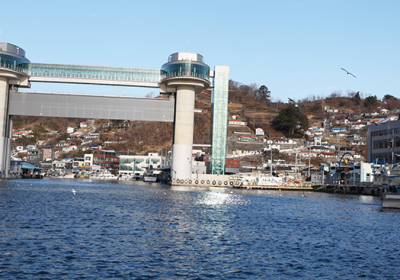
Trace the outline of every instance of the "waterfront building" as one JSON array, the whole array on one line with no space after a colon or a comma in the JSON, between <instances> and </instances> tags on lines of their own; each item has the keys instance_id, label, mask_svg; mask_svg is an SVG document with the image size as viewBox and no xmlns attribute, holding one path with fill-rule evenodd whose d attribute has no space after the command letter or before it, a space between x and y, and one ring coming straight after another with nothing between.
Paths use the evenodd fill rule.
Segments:
<instances>
[{"instance_id":1,"label":"waterfront building","mask_svg":"<svg viewBox=\"0 0 400 280\"><path fill-rule=\"evenodd\" d=\"M85 161L84 157L75 157L73 160L73 169L78 169L85 168Z\"/></svg>"},{"instance_id":2,"label":"waterfront building","mask_svg":"<svg viewBox=\"0 0 400 280\"><path fill-rule=\"evenodd\" d=\"M56 160L52 162L52 168L55 169L72 169L73 161L73 160L69 158L67 158L60 160Z\"/></svg>"},{"instance_id":3,"label":"waterfront building","mask_svg":"<svg viewBox=\"0 0 400 280\"><path fill-rule=\"evenodd\" d=\"M155 169L165 167L166 163L166 157L162 156L157 153L148 153L148 155L119 155L119 175L124 175L133 176L134 174L138 174L143 175L146 169Z\"/></svg>"},{"instance_id":4,"label":"waterfront building","mask_svg":"<svg viewBox=\"0 0 400 280\"><path fill-rule=\"evenodd\" d=\"M89 168L93 166L93 154L85 154L84 157L84 162L85 168Z\"/></svg>"},{"instance_id":5,"label":"waterfront building","mask_svg":"<svg viewBox=\"0 0 400 280\"><path fill-rule=\"evenodd\" d=\"M384 164L387 163L400 163L399 155L400 157L400 120L395 120L397 121L392 121L380 123L376 123L368 127L367 140L367 161L372 162Z\"/></svg>"},{"instance_id":6,"label":"waterfront building","mask_svg":"<svg viewBox=\"0 0 400 280\"><path fill-rule=\"evenodd\" d=\"M358 164L354 164L350 165L342 166L336 163L329 164L329 178L324 183L331 184L357 185L372 185L374 182L376 176L380 174L384 168L382 165L371 163L361 162Z\"/></svg>"},{"instance_id":7,"label":"waterfront building","mask_svg":"<svg viewBox=\"0 0 400 280\"><path fill-rule=\"evenodd\" d=\"M114 169L118 169L119 167L119 158L114 150L95 150L93 153L93 165L96 165L107 169L109 168Z\"/></svg>"}]
</instances>

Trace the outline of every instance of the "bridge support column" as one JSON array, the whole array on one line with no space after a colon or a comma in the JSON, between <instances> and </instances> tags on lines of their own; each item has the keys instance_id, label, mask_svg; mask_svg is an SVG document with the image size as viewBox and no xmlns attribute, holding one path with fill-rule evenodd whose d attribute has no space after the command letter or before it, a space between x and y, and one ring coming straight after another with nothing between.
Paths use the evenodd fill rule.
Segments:
<instances>
[{"instance_id":1,"label":"bridge support column","mask_svg":"<svg viewBox=\"0 0 400 280\"><path fill-rule=\"evenodd\" d=\"M8 178L7 174L9 173L10 159L11 140L10 133L10 126L8 112L8 101L9 89L8 78L0 76L0 127L1 131L0 138L0 178Z\"/></svg>"},{"instance_id":2,"label":"bridge support column","mask_svg":"<svg viewBox=\"0 0 400 280\"><path fill-rule=\"evenodd\" d=\"M195 87L190 85L177 85L175 113L174 132L174 142L172 148L172 160L173 178L186 180L191 178L192 168L192 148L193 142L194 120Z\"/></svg>"},{"instance_id":3,"label":"bridge support column","mask_svg":"<svg viewBox=\"0 0 400 280\"><path fill-rule=\"evenodd\" d=\"M183 184L183 180L191 179L192 173L192 155L194 123L194 116L195 94L211 85L209 78L209 66L204 63L204 58L200 54L183 52L179 52L170 55L167 62L161 68L162 79L160 85L160 93L176 93L175 102L174 135L172 149L172 156L171 173L172 179L178 179L181 181L175 183Z\"/></svg>"}]
</instances>

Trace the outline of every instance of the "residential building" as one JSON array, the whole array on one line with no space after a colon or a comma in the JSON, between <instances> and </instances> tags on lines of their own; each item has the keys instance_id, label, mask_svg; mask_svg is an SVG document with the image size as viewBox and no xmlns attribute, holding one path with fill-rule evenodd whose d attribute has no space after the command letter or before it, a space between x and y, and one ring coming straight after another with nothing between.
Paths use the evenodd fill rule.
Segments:
<instances>
[{"instance_id":1,"label":"residential building","mask_svg":"<svg viewBox=\"0 0 400 280\"><path fill-rule=\"evenodd\" d=\"M53 149L49 148L41 148L43 149L39 149L39 157L40 161L49 161L54 160L55 156L55 151Z\"/></svg>"},{"instance_id":2,"label":"residential building","mask_svg":"<svg viewBox=\"0 0 400 280\"><path fill-rule=\"evenodd\" d=\"M119 167L119 175L132 175L136 173L141 174L141 175L145 172L147 168L158 169L156 168L164 167L166 163L166 158L162 156L158 155L158 153L149 153L147 156L143 155L119 155L120 162Z\"/></svg>"},{"instance_id":3,"label":"residential building","mask_svg":"<svg viewBox=\"0 0 400 280\"><path fill-rule=\"evenodd\" d=\"M240 135L239 137L239 141L246 142L255 142L257 141L257 137L250 135Z\"/></svg>"},{"instance_id":4,"label":"residential building","mask_svg":"<svg viewBox=\"0 0 400 280\"><path fill-rule=\"evenodd\" d=\"M261 128L256 128L255 131L255 135L258 136L263 136L265 133L263 129Z\"/></svg>"},{"instance_id":5,"label":"residential building","mask_svg":"<svg viewBox=\"0 0 400 280\"><path fill-rule=\"evenodd\" d=\"M400 120L396 120L379 124L370 125L368 128L367 137L367 162L383 163L396 163L400 162Z\"/></svg>"},{"instance_id":6,"label":"residential building","mask_svg":"<svg viewBox=\"0 0 400 280\"><path fill-rule=\"evenodd\" d=\"M233 126L247 126L247 122L240 120L233 119L229 119L228 121L228 125Z\"/></svg>"},{"instance_id":7,"label":"residential building","mask_svg":"<svg viewBox=\"0 0 400 280\"><path fill-rule=\"evenodd\" d=\"M106 150L98 149L100 150L95 150L93 153L93 165L97 165L103 168L109 169L108 168L114 169L118 169L119 167L119 158L114 150Z\"/></svg>"},{"instance_id":8,"label":"residential building","mask_svg":"<svg viewBox=\"0 0 400 280\"><path fill-rule=\"evenodd\" d=\"M69 158L67 158L63 159L58 161L58 160L53 161L52 166L53 169L72 169L73 161L73 160Z\"/></svg>"},{"instance_id":9,"label":"residential building","mask_svg":"<svg viewBox=\"0 0 400 280\"><path fill-rule=\"evenodd\" d=\"M67 146L62 148L62 152L67 153L78 149L79 148L75 145L69 145L71 146Z\"/></svg>"},{"instance_id":10,"label":"residential building","mask_svg":"<svg viewBox=\"0 0 400 280\"><path fill-rule=\"evenodd\" d=\"M89 168L93 166L93 154L85 154L84 157L84 162L85 168Z\"/></svg>"},{"instance_id":11,"label":"residential building","mask_svg":"<svg viewBox=\"0 0 400 280\"><path fill-rule=\"evenodd\" d=\"M73 169L80 169L85 168L85 161L84 157L75 157L73 160Z\"/></svg>"}]
</instances>

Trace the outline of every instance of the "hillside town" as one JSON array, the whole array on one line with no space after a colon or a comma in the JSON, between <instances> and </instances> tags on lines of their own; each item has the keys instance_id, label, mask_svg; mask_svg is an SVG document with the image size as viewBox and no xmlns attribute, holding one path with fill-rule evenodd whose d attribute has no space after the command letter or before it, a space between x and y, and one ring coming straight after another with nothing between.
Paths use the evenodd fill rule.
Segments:
<instances>
[{"instance_id":1,"label":"hillside town","mask_svg":"<svg viewBox=\"0 0 400 280\"><path fill-rule=\"evenodd\" d=\"M382 144L387 154L381 153L376 159L372 157L372 151L367 144L368 127L398 122L399 110L390 110L380 107L378 111L358 112L354 110L324 106L322 116L311 116L307 129L298 135L288 136L272 128L273 118L261 127L257 127L255 122L246 111L234 110L235 102L230 102L229 106L226 165L224 174L231 175L245 173L266 172L278 177L293 177L304 183L308 183L313 185L348 181L362 183L371 185L380 176L372 176L385 173L385 164L396 162L397 153L392 155L390 150L400 146L398 138L391 143ZM88 119L69 124L64 131L43 130L38 138L48 140L38 140L31 145L13 145L14 173L37 174L44 176L84 178L95 177L103 179L142 179L151 172L158 181L170 179L159 175L170 165L171 153L169 148L158 151L150 151L120 150L128 140L114 136L135 126L135 122L117 122ZM193 174L210 174L210 145L206 143L193 146L192 166ZM13 132L13 143L20 143L22 139L29 140L39 133L24 127L14 127ZM360 163L364 163L365 172L359 169ZM345 175L341 166L347 165ZM371 163L369 168L365 168L367 162ZM207 113L203 106L203 115ZM371 173L367 180L366 173Z\"/></svg>"}]
</instances>

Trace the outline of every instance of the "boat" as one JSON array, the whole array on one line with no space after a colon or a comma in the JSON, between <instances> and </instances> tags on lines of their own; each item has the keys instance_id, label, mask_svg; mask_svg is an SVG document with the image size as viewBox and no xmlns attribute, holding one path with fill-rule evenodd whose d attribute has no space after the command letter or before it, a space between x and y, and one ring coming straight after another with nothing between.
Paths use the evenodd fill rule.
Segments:
<instances>
[{"instance_id":1,"label":"boat","mask_svg":"<svg viewBox=\"0 0 400 280\"><path fill-rule=\"evenodd\" d=\"M103 170L102 172L93 176L92 179L105 180L118 180L119 177L113 174L109 171L107 170Z\"/></svg>"},{"instance_id":2,"label":"boat","mask_svg":"<svg viewBox=\"0 0 400 280\"><path fill-rule=\"evenodd\" d=\"M120 174L118 178L118 180L123 181L129 181L133 180L133 176L128 174Z\"/></svg>"},{"instance_id":3,"label":"boat","mask_svg":"<svg viewBox=\"0 0 400 280\"><path fill-rule=\"evenodd\" d=\"M269 189L302 190L312 190L312 187L303 185L301 181L291 176L280 177L274 176L270 174L260 173L256 174L250 173L252 174L244 174L240 177L242 181L238 187L235 183L235 187L250 188Z\"/></svg>"},{"instance_id":4,"label":"boat","mask_svg":"<svg viewBox=\"0 0 400 280\"><path fill-rule=\"evenodd\" d=\"M143 179L143 181L146 182L157 182L158 177L157 176L153 171L154 170L150 169L144 174Z\"/></svg>"},{"instance_id":5,"label":"boat","mask_svg":"<svg viewBox=\"0 0 400 280\"><path fill-rule=\"evenodd\" d=\"M382 193L381 196L382 204L382 208L396 209L400 209L400 187L396 187L398 188L395 188L395 192Z\"/></svg>"}]
</instances>

